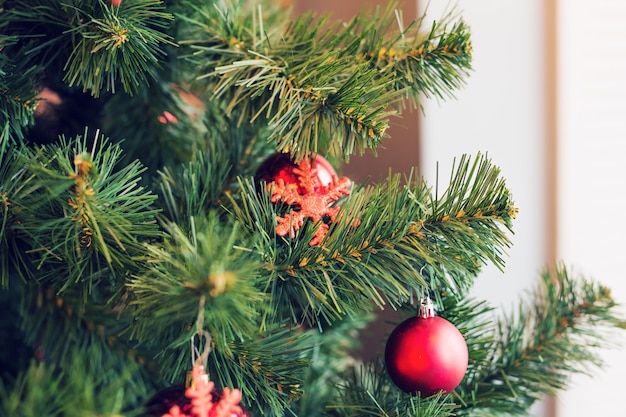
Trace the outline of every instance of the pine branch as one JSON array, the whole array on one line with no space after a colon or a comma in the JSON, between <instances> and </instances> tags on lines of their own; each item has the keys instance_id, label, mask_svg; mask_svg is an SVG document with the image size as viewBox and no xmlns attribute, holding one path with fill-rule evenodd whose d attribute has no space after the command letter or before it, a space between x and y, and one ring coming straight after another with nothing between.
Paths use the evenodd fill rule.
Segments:
<instances>
[{"instance_id":1,"label":"pine branch","mask_svg":"<svg viewBox=\"0 0 626 417\"><path fill-rule=\"evenodd\" d=\"M202 296L206 296L206 305L204 313L207 330L211 335L216 348L224 354L230 354L229 342L236 340L249 340L258 334L257 318L265 297L255 288L257 270L259 266L258 254L246 249L248 236L241 235L238 225L219 224L217 216L211 215L205 218L197 217L191 220L191 227L188 231L175 224L166 225L169 237L161 244L145 245L145 260L149 267L144 271L133 276L126 285L133 295L133 315L135 319L129 336L145 345L149 349L154 349L187 347L198 312L199 303ZM179 366L164 360L164 369L169 369L170 375L180 373ZM160 317L168 317L168 323L161 322Z\"/></svg>"},{"instance_id":2,"label":"pine branch","mask_svg":"<svg viewBox=\"0 0 626 417\"><path fill-rule=\"evenodd\" d=\"M252 175L252 169L256 167L254 155L265 155L267 147L262 138L257 138L258 133L251 129L236 128L228 124L221 128L219 134L207 132L205 143L195 151L190 161L177 169L166 167L159 174L160 178L157 183L164 208L164 215L169 220L181 224L188 223L190 218L200 215L205 215L211 210L219 210L222 205L227 204L227 196L237 195L239 185L237 179L240 176L248 177Z\"/></svg>"},{"instance_id":3,"label":"pine branch","mask_svg":"<svg viewBox=\"0 0 626 417\"><path fill-rule=\"evenodd\" d=\"M198 99L181 86L168 74L160 71L157 80L149 86L141 86L131 98L124 94L116 94L104 99L101 125L103 130L112 137L125 139L122 145L126 156L124 161L129 162L138 159L150 169L148 179L156 176L158 170L165 166L177 166L190 160L196 151L206 146L206 130L204 116L205 107Z\"/></svg>"},{"instance_id":4,"label":"pine branch","mask_svg":"<svg viewBox=\"0 0 626 417\"><path fill-rule=\"evenodd\" d=\"M0 383L0 415L11 409L13 415L28 416L32 415L77 416L92 413L103 415L118 413L137 415L146 397L160 381L151 371L155 369L146 357L118 337L120 328L118 314L95 297L85 306L80 292L75 289L66 292L63 297L57 296L52 288L46 288L33 285L12 285L8 294L19 295L10 302L20 305L13 323L19 330L12 337L18 336L23 346L18 358L24 358L24 353L29 351L30 369L27 363L13 379L3 373ZM6 312L7 304L3 304L3 316ZM32 400L37 404L28 404Z\"/></svg>"},{"instance_id":5,"label":"pine branch","mask_svg":"<svg viewBox=\"0 0 626 417\"><path fill-rule=\"evenodd\" d=\"M261 337L239 342L233 342L231 346L232 355L214 354L210 355L209 361L211 373L217 376L224 386L237 387L242 390L245 404L252 409L254 415L287 415L291 403L303 395L302 385L304 373L309 365L312 346L307 335L278 322L275 327Z\"/></svg>"},{"instance_id":6,"label":"pine branch","mask_svg":"<svg viewBox=\"0 0 626 417\"><path fill-rule=\"evenodd\" d=\"M164 33L173 17L166 12L160 0L138 0L124 3L118 8L103 0L88 2L61 2L46 0L35 0L35 2L5 2L4 9L5 34L21 39L28 44L27 61L48 68L51 75L53 68L64 72L64 80L69 87L77 86L97 97L105 91L113 93L120 84L126 92L132 94L143 84L156 77L156 69L165 55L164 47L173 43L170 37Z\"/></svg>"},{"instance_id":7,"label":"pine branch","mask_svg":"<svg viewBox=\"0 0 626 417\"><path fill-rule=\"evenodd\" d=\"M471 67L472 50L469 29L463 20L455 18L454 10L443 16L440 21L432 23L429 30L424 30L424 20L426 16L410 21L406 26L396 1L391 1L385 9L378 8L373 12L366 9L349 21L342 24L342 29L335 27L330 28L330 32L336 34L329 40L328 49L341 49L342 54L356 57L357 62L368 63L370 67L385 75L391 74L390 79L393 85L392 90L402 91L414 108L420 104L423 95L428 98L433 96L442 99L453 95L454 91L462 87ZM403 103L399 101L398 106L403 107Z\"/></svg>"},{"instance_id":8,"label":"pine branch","mask_svg":"<svg viewBox=\"0 0 626 417\"><path fill-rule=\"evenodd\" d=\"M264 34L261 23L254 34L236 29L237 38L223 37L232 33L212 33L211 23L219 28L232 28L232 16L242 11L223 2L222 7L208 10L192 23L197 24L199 33L209 33L206 40L182 41L197 52L192 56L196 63L202 58L209 71L199 78L207 78L216 84L209 89L228 101L227 113L236 110L241 122L265 118L272 133L270 137L279 151L292 153L298 160L310 152L332 153L347 160L356 151L363 153L365 148L375 149L385 134L391 105L400 106L404 96L410 96L416 104L420 94L425 92L442 96L459 87L469 66L471 49L467 29L461 21L452 27L453 32L447 32L447 26L435 24L427 36L419 35L419 24L410 24L411 32L404 30L390 41L384 32L396 18L391 5L384 13L376 12L377 19L371 19L371 13L363 12L345 25L327 25L326 19L315 20L310 14L298 17L279 34Z\"/></svg>"},{"instance_id":9,"label":"pine branch","mask_svg":"<svg viewBox=\"0 0 626 417\"><path fill-rule=\"evenodd\" d=\"M33 362L27 372L21 375L13 382L12 386L7 386L0 381L0 411L2 415L18 415L26 417L34 417L43 415L54 416L60 416L65 394L62 383L62 378L47 369L46 365L42 363L37 364ZM42 398L40 386L45 386L56 392L53 394L59 397Z\"/></svg>"},{"instance_id":10,"label":"pine branch","mask_svg":"<svg viewBox=\"0 0 626 417\"><path fill-rule=\"evenodd\" d=\"M74 21L74 17L62 3L45 0L32 0L28 5L18 1L3 1L2 31L4 36L17 41L14 49L9 47L8 52L18 56L31 66L36 66L49 71L60 70L63 65L63 57L68 50L67 48L70 43L68 38L64 36L64 32L69 29Z\"/></svg>"},{"instance_id":11,"label":"pine branch","mask_svg":"<svg viewBox=\"0 0 626 417\"><path fill-rule=\"evenodd\" d=\"M133 296L131 308L133 320L128 333L129 340L137 342L142 350L156 353L163 376L171 381L179 380L191 364L189 341L196 331L194 324L198 315L199 298L205 295L206 303L202 314L206 328L212 338L208 369L220 386L237 387L242 390L247 405L279 415L301 392L302 374L307 367L306 351L312 349L302 333L290 329L284 321L276 322L259 331L258 314L265 309L264 295L255 288L259 286L257 274L260 267L257 254L245 249L246 239L237 226L227 227L213 214L206 221L196 217L189 231L184 231L173 225L168 226L169 236L162 246L146 245L150 266L144 273L134 276L127 285Z\"/></svg>"},{"instance_id":12,"label":"pine branch","mask_svg":"<svg viewBox=\"0 0 626 417\"><path fill-rule=\"evenodd\" d=\"M426 399L422 399L418 396L411 396L403 393L394 387L380 363L373 363L359 368L355 368L346 375L345 384L339 386L340 397L336 403L328 407L325 415L337 417L357 417L362 416L385 417L405 416L412 417L442 417L455 416L458 406L452 402L449 395L436 395Z\"/></svg>"},{"instance_id":13,"label":"pine branch","mask_svg":"<svg viewBox=\"0 0 626 417\"><path fill-rule=\"evenodd\" d=\"M231 58L243 57L249 49L254 50L264 43L267 37L274 38L278 36L281 29L288 23L291 18L288 8L283 7L277 2L263 0L257 3L252 3L241 0L217 0L211 3L199 3L192 0L181 1L176 19L180 23L177 36L181 46L185 46L183 56L192 68L183 67L192 74L201 75L212 71L215 64L226 55L231 55ZM185 81L192 82L195 77Z\"/></svg>"},{"instance_id":14,"label":"pine branch","mask_svg":"<svg viewBox=\"0 0 626 417\"><path fill-rule=\"evenodd\" d=\"M361 346L360 334L376 317L372 314L355 317L348 317L325 328L321 331L315 328L306 330L307 336L307 343L314 347L307 355L310 359L302 385L307 388L297 402L291 403L290 410L297 416L308 416L323 415L323 412L329 405L339 403L339 388L344 382L343 375L358 366L359 358L358 352Z\"/></svg>"},{"instance_id":15,"label":"pine branch","mask_svg":"<svg viewBox=\"0 0 626 417\"><path fill-rule=\"evenodd\" d=\"M532 404L546 394L551 395L567 387L570 375L577 373L588 373L602 365L597 349L611 347L614 342L612 335L614 330L626 328L626 321L614 311L617 306L606 287L583 278L573 279L563 266L558 266L554 272L544 271L541 284L531 297L531 301L520 305L517 315L512 315L500 323L494 352L490 362L476 372L467 382L466 388L457 391L464 407L462 415L468 415L478 409L493 413L524 414Z\"/></svg>"},{"instance_id":16,"label":"pine branch","mask_svg":"<svg viewBox=\"0 0 626 417\"><path fill-rule=\"evenodd\" d=\"M281 68L267 57L251 60L234 62L231 67L219 67L215 69L221 76L217 89L227 88L224 83L230 78L239 87L234 99L229 104L229 111L241 111L241 122L248 119L254 121L262 117L268 118L268 127L272 133L268 140L274 141L278 152L289 152L299 160L311 151L323 150L328 153L347 158L357 150L362 154L366 148L375 149L383 138L389 122L383 119L394 113L386 109L395 96L400 96L398 92L385 90L390 80L380 80L378 72L365 66L351 69L350 75L338 85L332 86L333 78L344 78L345 68L334 58L323 58L323 62L307 62L307 67L300 70L311 80L309 86L296 84L298 76L292 79L285 68ZM251 101L248 95L260 97ZM373 83L378 78L379 83Z\"/></svg>"},{"instance_id":17,"label":"pine branch","mask_svg":"<svg viewBox=\"0 0 626 417\"><path fill-rule=\"evenodd\" d=\"M263 255L267 270L265 291L270 294L270 313L282 317L288 315L314 326L319 321L332 322L347 314L361 314L374 304L382 306L388 303L395 307L406 300L416 291L447 292L460 299L470 287L482 264L489 262L501 265L503 260L500 254L509 243L506 232L511 226L514 209L504 182L499 179L499 170L483 157L477 157L472 164L464 157L454 173L451 187L440 201L434 198L423 181L409 181L409 185L400 188L398 176L390 177L386 183L360 190L353 190L350 196L340 202L341 211L324 241L316 246L301 244L311 240L318 226L308 222L293 238L275 236L276 218L291 208L270 203L267 192L257 190L253 184L243 182L241 204L232 200L235 217L260 237L258 251Z\"/></svg>"},{"instance_id":18,"label":"pine branch","mask_svg":"<svg viewBox=\"0 0 626 417\"><path fill-rule=\"evenodd\" d=\"M37 67L29 67L22 59L12 59L5 52L0 52L0 142L10 141L15 143L24 139L24 130L34 122L33 117L37 103L36 96L37 92L34 86L34 78L38 71ZM4 48L16 42L0 35L0 43Z\"/></svg>"},{"instance_id":19,"label":"pine branch","mask_svg":"<svg viewBox=\"0 0 626 417\"><path fill-rule=\"evenodd\" d=\"M27 371L19 376L9 387L0 381L0 414L9 416L34 417L46 416L55 417L78 417L88 415L100 415L105 416L122 415L130 417L139 416L142 409L141 404L148 390L140 376L142 372L132 361L124 361L123 357L112 358L104 369L94 369L91 359L101 353L99 350L80 346L80 349L73 349L74 360L66 368L51 364L32 362Z\"/></svg>"},{"instance_id":20,"label":"pine branch","mask_svg":"<svg viewBox=\"0 0 626 417\"><path fill-rule=\"evenodd\" d=\"M425 244L438 254L440 260L432 263L439 264L447 272L457 288L468 290L470 282L463 282L467 275L476 276L482 266L489 262L500 268L504 265L504 250L511 245L505 232L512 232L512 223L518 213L498 167L494 166L488 158L479 155L472 161L466 155L453 167L449 186L441 197L436 196L430 202L431 210L414 231L413 237L425 240Z\"/></svg>"},{"instance_id":21,"label":"pine branch","mask_svg":"<svg viewBox=\"0 0 626 417\"><path fill-rule=\"evenodd\" d=\"M361 263L371 263L369 268L376 268L375 274L384 274L386 261L377 267L374 258L388 256L392 259L409 261L410 270L399 272L409 272L420 286L426 283L432 293L450 292L460 298L471 286L474 278L484 264L491 263L501 267L504 263L503 250L510 245L506 232L511 231L513 218L516 212L499 169L488 159L479 155L472 161L467 157L462 157L458 166L453 168L450 186L441 199L431 195L430 188L421 180L409 181L407 186L399 190L397 177L375 188L367 195L363 204L351 207L348 200L345 212L363 222L353 233L349 227L353 220L336 221L334 236L328 243L333 254L332 244L343 242L349 247L347 255L341 257L345 262L356 261L353 268L362 269ZM387 297L403 300L403 293L387 293Z\"/></svg>"},{"instance_id":22,"label":"pine branch","mask_svg":"<svg viewBox=\"0 0 626 417\"><path fill-rule=\"evenodd\" d=\"M174 17L164 11L160 0L147 0L126 2L120 7L104 7L104 0L100 0L102 11L89 11L83 23L73 28L79 40L76 44L65 66L66 72L65 81L71 86L82 86L85 91L91 90L92 94L97 97L103 89L115 93L116 85L119 81L126 93L133 94L139 86L147 82L150 78L156 79L157 75L154 69L165 54L163 49L165 45L174 45L168 36L162 32L168 25L168 21ZM85 13L81 9L78 13Z\"/></svg>"},{"instance_id":23,"label":"pine branch","mask_svg":"<svg viewBox=\"0 0 626 417\"><path fill-rule=\"evenodd\" d=\"M62 292L75 284L83 288L85 295L91 292L95 283L102 282L112 286L114 291L119 291L124 277L137 269L136 259L143 251L142 241L160 237L155 218L157 211L151 205L156 198L138 185L143 168L137 161L121 168L117 164L122 154L118 146L108 144L108 140L97 135L92 147L88 147L89 140L85 131L85 136L47 147L40 148L34 153L25 155L20 161L28 168L30 182L23 199L15 203L24 209L18 215L15 229L17 233L26 235L33 245L30 251L37 256L40 269L38 279L42 283L49 283Z\"/></svg>"},{"instance_id":24,"label":"pine branch","mask_svg":"<svg viewBox=\"0 0 626 417\"><path fill-rule=\"evenodd\" d=\"M196 216L206 213L208 209L219 207L220 198L223 194L225 186L228 182L232 168L224 159L225 152L221 149L215 149L206 155L202 152L196 153L194 160L175 173L166 166L160 174L159 188L166 208L165 214L169 220L179 224L187 223ZM217 142L210 142L216 148Z\"/></svg>"},{"instance_id":25,"label":"pine branch","mask_svg":"<svg viewBox=\"0 0 626 417\"><path fill-rule=\"evenodd\" d=\"M8 287L11 274L13 270L25 280L32 276L34 269L33 263L30 257L22 251L21 239L25 236L18 236L16 228L19 224L18 215L23 208L18 204L24 198L22 194L28 189L27 182L27 175L19 158L22 147L9 145L10 141L9 136L0 137L0 263L0 285L4 288Z\"/></svg>"}]
</instances>

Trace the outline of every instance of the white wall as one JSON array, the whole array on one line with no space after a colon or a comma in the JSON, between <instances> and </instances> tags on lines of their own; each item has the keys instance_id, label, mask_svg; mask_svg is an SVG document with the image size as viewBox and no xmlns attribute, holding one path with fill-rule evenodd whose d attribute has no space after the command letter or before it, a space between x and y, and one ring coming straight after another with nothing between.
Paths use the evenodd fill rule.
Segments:
<instances>
[{"instance_id":1,"label":"white wall","mask_svg":"<svg viewBox=\"0 0 626 417\"><path fill-rule=\"evenodd\" d=\"M518 300L522 292L533 285L545 263L545 212L543 195L545 191L544 146L545 125L544 116L542 24L542 4L540 0L530 1L504 0L496 2L488 0L457 0L459 13L471 27L473 50L473 71L464 88L456 93L456 98L439 103L430 99L425 102L425 113L422 123L422 151L421 172L431 184L435 183L436 164L439 163L439 182L447 180L453 159L464 154L486 153L502 170L519 211L515 224L515 233L504 274L493 268L488 268L475 285L476 295L490 300L497 306L509 306ZM446 2L432 1L427 10L427 15L438 21Z\"/></svg>"},{"instance_id":2,"label":"white wall","mask_svg":"<svg viewBox=\"0 0 626 417\"><path fill-rule=\"evenodd\" d=\"M435 184L436 163L439 163L439 182L447 180L453 159L463 154L487 153L494 163L500 167L511 191L519 213L515 223L515 232L504 273L494 268L487 268L477 281L474 290L476 296L487 300L504 311L509 311L536 282L546 263L545 176L545 126L544 81L543 2L539 0L528 1L510 0L459 0L454 2L463 18L471 27L473 50L473 71L465 87L456 94L456 99L442 102L425 101L425 113L421 125L422 151L421 172L430 184ZM429 17L438 20L447 1L430 1L427 11ZM538 404L533 411L534 417L544 415L543 404Z\"/></svg>"},{"instance_id":3,"label":"white wall","mask_svg":"<svg viewBox=\"0 0 626 417\"><path fill-rule=\"evenodd\" d=\"M558 195L559 207L559 253L562 258L571 261L579 271L600 281L611 288L614 298L626 304L626 285L623 262L626 248L626 223L623 214L626 203L626 176L625 169L626 137L626 3L622 0L569 0L560 2L558 63L559 69L559 166L560 190ZM617 350L604 350L601 355L608 365L605 370L594 373L593 378L585 376L575 378L572 382L573 388L558 399L559 417L581 417L591 415L626 416L626 402L624 396L624 374L626 370L626 334L621 338L624 348ZM626 309L621 310L626 317Z\"/></svg>"},{"instance_id":4,"label":"white wall","mask_svg":"<svg viewBox=\"0 0 626 417\"><path fill-rule=\"evenodd\" d=\"M477 281L476 294L506 308L510 307L524 289L530 288L544 264L552 260L545 259L545 177L546 124L545 115L544 6L542 1L519 1L457 0L462 16L472 27L474 51L474 72L455 101L427 102L422 127L423 148L422 173L434 184L435 166L439 162L440 179L447 177L451 160L462 153L487 152L502 169L520 211L515 227L514 245L504 275L490 269ZM558 136L557 257L578 271L607 285L619 302L626 303L626 285L622 262L626 248L626 224L623 214L626 203L626 175L624 171L626 146L626 2L622 0L570 0L558 2L558 45L557 126ZM601 355L608 367L589 376L575 376L571 382L572 388L558 397L556 407L558 417L582 417L590 415L626 416L626 402L623 397L626 362L626 333L617 338L625 345L622 349L601 351ZM434 18L439 16L445 2L431 1L428 14ZM544 413L540 405L533 414L538 416Z\"/></svg>"}]
</instances>

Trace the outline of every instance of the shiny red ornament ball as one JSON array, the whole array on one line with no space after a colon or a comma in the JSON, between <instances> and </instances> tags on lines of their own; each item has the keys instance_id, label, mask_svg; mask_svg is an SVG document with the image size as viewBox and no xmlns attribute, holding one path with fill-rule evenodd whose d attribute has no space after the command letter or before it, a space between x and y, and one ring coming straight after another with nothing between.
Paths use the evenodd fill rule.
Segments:
<instances>
[{"instance_id":1,"label":"shiny red ornament ball","mask_svg":"<svg viewBox=\"0 0 626 417\"><path fill-rule=\"evenodd\" d=\"M442 391L447 393L455 389L464 377L468 364L468 349L464 338L457 328L451 323L443 318L435 316L428 317L413 317L404 321L393 330L388 339L385 350L385 362L388 373L394 383L402 390L411 394L420 393L423 398Z\"/></svg>"},{"instance_id":2,"label":"shiny red ornament ball","mask_svg":"<svg viewBox=\"0 0 626 417\"><path fill-rule=\"evenodd\" d=\"M121 5L122 1L123 0L111 0L111 4L115 7L119 7Z\"/></svg>"},{"instance_id":3,"label":"shiny red ornament ball","mask_svg":"<svg viewBox=\"0 0 626 417\"><path fill-rule=\"evenodd\" d=\"M289 154L285 153L278 153L271 156L264 161L258 169L255 176L258 181L263 180L268 183L281 179L287 184L298 184L297 174L293 170L298 168L298 164L293 161ZM326 186L330 184L337 175L336 171L326 159L316 153L310 160L312 168L316 170L316 174L321 186Z\"/></svg>"}]
</instances>

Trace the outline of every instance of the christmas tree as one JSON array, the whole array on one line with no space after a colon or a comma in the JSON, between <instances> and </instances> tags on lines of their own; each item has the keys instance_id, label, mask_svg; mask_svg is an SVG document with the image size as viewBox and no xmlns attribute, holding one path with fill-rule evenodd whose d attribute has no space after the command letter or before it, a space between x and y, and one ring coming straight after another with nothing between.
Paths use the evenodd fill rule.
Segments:
<instances>
[{"instance_id":1,"label":"christmas tree","mask_svg":"<svg viewBox=\"0 0 626 417\"><path fill-rule=\"evenodd\" d=\"M378 181L357 183L340 174L343 161L378 148L387 138L389 122L408 108L419 109L422 99L446 99L463 86L471 68L470 26L452 14L439 21L405 20L395 5L360 11L348 22L311 14L293 15L286 2L221 0L200 2L189 0L0 0L0 373L0 416L415 416L524 415L537 400L566 388L570 375L600 367L595 351L610 345L612 332L625 328L609 289L592 279L574 275L564 264L547 265L534 290L513 313L503 314L468 293L484 265L504 266L517 208L496 164L484 155L458 155L445 191L424 182L416 168L406 179L394 173ZM395 331L379 336L385 352L372 361L359 360L359 334L381 309L399 311Z\"/></svg>"}]
</instances>

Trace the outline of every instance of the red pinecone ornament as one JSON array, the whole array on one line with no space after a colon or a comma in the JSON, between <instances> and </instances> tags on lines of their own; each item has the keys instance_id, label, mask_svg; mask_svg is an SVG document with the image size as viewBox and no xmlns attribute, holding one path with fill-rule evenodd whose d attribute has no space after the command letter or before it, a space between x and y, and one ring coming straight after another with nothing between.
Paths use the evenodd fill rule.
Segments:
<instances>
[{"instance_id":1,"label":"red pinecone ornament","mask_svg":"<svg viewBox=\"0 0 626 417\"><path fill-rule=\"evenodd\" d=\"M443 318L434 316L430 313L423 314L424 309L420 309L419 317L412 317L404 321L393 330L388 339L385 350L385 361L388 373L394 383L402 390L411 394L420 393L423 398L442 391L448 393L455 389L463 379L468 365L468 351L466 343L462 335L454 325ZM431 307L428 311L433 312Z\"/></svg>"}]
</instances>

